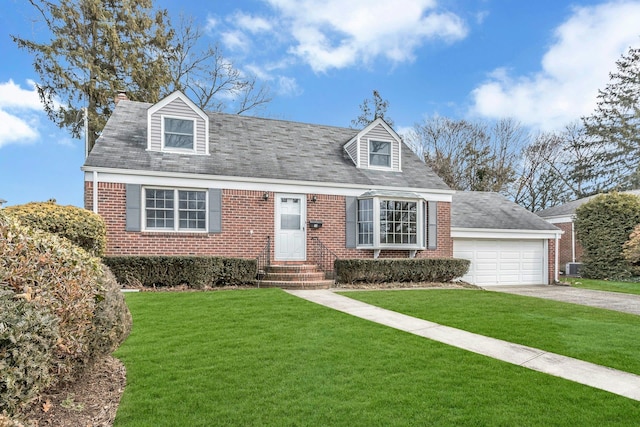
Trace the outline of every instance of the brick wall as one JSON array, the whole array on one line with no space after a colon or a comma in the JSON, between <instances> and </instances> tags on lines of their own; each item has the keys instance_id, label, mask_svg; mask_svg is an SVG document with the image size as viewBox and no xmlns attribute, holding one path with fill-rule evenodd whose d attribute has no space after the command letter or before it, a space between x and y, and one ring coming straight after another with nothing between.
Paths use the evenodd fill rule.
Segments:
<instances>
[{"instance_id":1,"label":"brick wall","mask_svg":"<svg viewBox=\"0 0 640 427\"><path fill-rule=\"evenodd\" d=\"M552 285L555 281L555 277L556 267L555 262L556 256L555 258L556 250L555 239L549 239L548 242L548 283Z\"/></svg>"},{"instance_id":2,"label":"brick wall","mask_svg":"<svg viewBox=\"0 0 640 427\"><path fill-rule=\"evenodd\" d=\"M98 212L105 220L107 228L107 255L214 255L251 258L256 257L264 248L268 236L273 239L274 231L274 193L270 193L267 201L263 200L264 191L222 190L222 233L125 232L126 213L125 209L126 195L125 184L99 182ZM360 250L346 247L345 216L345 196L316 195L316 201L312 201L312 195L307 195L307 220L316 220L324 222L320 229L307 229L307 246L308 260L312 262L315 255L312 237L317 237L341 258L372 258L374 250ZM416 257L452 257L452 243L450 235L450 203L438 202L438 246L436 250L418 251ZM92 182L85 180L85 208L92 209ZM379 257L409 257L409 251L393 251L383 250Z\"/></svg>"},{"instance_id":3,"label":"brick wall","mask_svg":"<svg viewBox=\"0 0 640 427\"><path fill-rule=\"evenodd\" d=\"M567 262L573 262L572 245L572 222L567 222L565 223L559 223L553 224L564 232L560 238L559 247L559 269L564 272ZM575 261L580 263L583 251L580 243L576 240L575 247Z\"/></svg>"}]
</instances>

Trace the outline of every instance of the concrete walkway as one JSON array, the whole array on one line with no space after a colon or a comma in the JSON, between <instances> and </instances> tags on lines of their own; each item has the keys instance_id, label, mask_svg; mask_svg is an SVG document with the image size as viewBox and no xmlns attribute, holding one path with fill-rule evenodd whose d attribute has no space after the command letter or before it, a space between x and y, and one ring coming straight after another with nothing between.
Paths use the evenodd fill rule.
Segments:
<instances>
[{"instance_id":1,"label":"concrete walkway","mask_svg":"<svg viewBox=\"0 0 640 427\"><path fill-rule=\"evenodd\" d=\"M441 325L370 305L335 293L329 290L287 290L288 293L315 303L358 317L426 338L517 365L566 379L640 401L640 376L534 348L508 342Z\"/></svg>"},{"instance_id":2,"label":"concrete walkway","mask_svg":"<svg viewBox=\"0 0 640 427\"><path fill-rule=\"evenodd\" d=\"M618 311L638 315L640 315L640 295L601 291L577 288L565 286L557 286L539 285L537 286L484 286L486 290L554 300L559 301Z\"/></svg>"}]
</instances>

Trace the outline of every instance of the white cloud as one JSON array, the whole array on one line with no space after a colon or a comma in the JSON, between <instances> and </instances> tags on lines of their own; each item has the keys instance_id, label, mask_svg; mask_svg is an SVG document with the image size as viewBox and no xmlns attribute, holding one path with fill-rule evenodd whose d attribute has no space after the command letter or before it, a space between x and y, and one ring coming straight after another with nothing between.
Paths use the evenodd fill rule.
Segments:
<instances>
[{"instance_id":1,"label":"white cloud","mask_svg":"<svg viewBox=\"0 0 640 427\"><path fill-rule=\"evenodd\" d=\"M221 33L222 38L222 42L224 46L231 50L240 50L244 51L248 49L250 43L245 34L240 31L233 30Z\"/></svg>"},{"instance_id":2,"label":"white cloud","mask_svg":"<svg viewBox=\"0 0 640 427\"><path fill-rule=\"evenodd\" d=\"M277 82L277 90L276 88L278 94L284 96L292 97L302 95L303 91L298 84L295 78L283 76L279 76Z\"/></svg>"},{"instance_id":3,"label":"white cloud","mask_svg":"<svg viewBox=\"0 0 640 427\"><path fill-rule=\"evenodd\" d=\"M438 10L436 0L396 0L392 2L387 0L330 0L326 1L310 0L267 0L279 15L279 29L288 32L293 41L288 51L310 65L315 72L323 72L333 68L341 68L368 63L377 58L385 58L394 63L413 61L416 49L428 40L439 39L448 42L464 38L468 30L461 18L451 13Z\"/></svg>"},{"instance_id":4,"label":"white cloud","mask_svg":"<svg viewBox=\"0 0 640 427\"><path fill-rule=\"evenodd\" d=\"M242 12L238 12L229 19L239 27L252 33L257 33L261 32L270 31L272 27L271 23L267 20L261 17L256 17L246 14Z\"/></svg>"},{"instance_id":5,"label":"white cloud","mask_svg":"<svg viewBox=\"0 0 640 427\"><path fill-rule=\"evenodd\" d=\"M12 143L25 143L32 142L40 137L37 128L38 120L38 116L42 111L42 107L33 81L26 81L31 89L24 89L14 83L12 79L0 84L0 124L0 147Z\"/></svg>"},{"instance_id":6,"label":"white cloud","mask_svg":"<svg viewBox=\"0 0 640 427\"><path fill-rule=\"evenodd\" d=\"M554 42L542 58L539 72L514 77L513 71L503 68L495 69L487 81L472 91L473 102L472 113L491 118L513 117L530 126L545 130L557 129L592 112L596 105L597 90L605 87L609 78L609 72L615 70L615 62L627 48L640 43L638 24L640 20L640 1L614 1L596 6L575 8L570 18L556 29Z\"/></svg>"},{"instance_id":7,"label":"white cloud","mask_svg":"<svg viewBox=\"0 0 640 427\"><path fill-rule=\"evenodd\" d=\"M22 89L19 85L15 84L11 78L8 82L0 83L0 108L13 108L24 109L41 110L42 106L36 88L35 82L31 80L27 80L27 84L32 89L28 90Z\"/></svg>"}]
</instances>

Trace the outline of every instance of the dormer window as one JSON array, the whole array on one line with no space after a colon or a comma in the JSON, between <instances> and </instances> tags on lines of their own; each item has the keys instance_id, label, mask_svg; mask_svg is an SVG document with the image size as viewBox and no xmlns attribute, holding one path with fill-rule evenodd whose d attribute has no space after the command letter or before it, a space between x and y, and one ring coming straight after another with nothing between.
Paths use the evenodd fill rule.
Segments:
<instances>
[{"instance_id":1,"label":"dormer window","mask_svg":"<svg viewBox=\"0 0 640 427\"><path fill-rule=\"evenodd\" d=\"M182 119L178 118L164 117L163 123L164 127L164 131L163 135L165 148L190 151L194 150L194 127L195 121L192 119Z\"/></svg>"},{"instance_id":2,"label":"dormer window","mask_svg":"<svg viewBox=\"0 0 640 427\"><path fill-rule=\"evenodd\" d=\"M369 140L369 166L391 168L391 143L388 141L383 141Z\"/></svg>"}]
</instances>

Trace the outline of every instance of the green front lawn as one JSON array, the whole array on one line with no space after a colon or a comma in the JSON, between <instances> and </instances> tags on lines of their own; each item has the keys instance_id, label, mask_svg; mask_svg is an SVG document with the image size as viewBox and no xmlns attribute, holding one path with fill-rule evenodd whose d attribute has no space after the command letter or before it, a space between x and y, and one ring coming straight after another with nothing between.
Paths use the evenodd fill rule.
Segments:
<instances>
[{"instance_id":1,"label":"green front lawn","mask_svg":"<svg viewBox=\"0 0 640 427\"><path fill-rule=\"evenodd\" d=\"M607 291L634 294L640 294L640 283L636 282L626 282L602 280L575 278L565 278L564 280L570 283L572 287Z\"/></svg>"},{"instance_id":2,"label":"green front lawn","mask_svg":"<svg viewBox=\"0 0 640 427\"><path fill-rule=\"evenodd\" d=\"M279 290L248 290L220 292L127 294L126 298L134 319L133 333L116 354L127 366L127 384L115 422L115 426L259 426L350 426L465 425L540 426L636 425L640 415L639 402L451 347L347 315L291 296Z\"/></svg>"},{"instance_id":3,"label":"green front lawn","mask_svg":"<svg viewBox=\"0 0 640 427\"><path fill-rule=\"evenodd\" d=\"M545 350L633 373L640 374L640 316L536 298L494 292L471 290L408 290L398 291L346 292L341 294L361 301L430 321L484 335Z\"/></svg>"}]
</instances>

